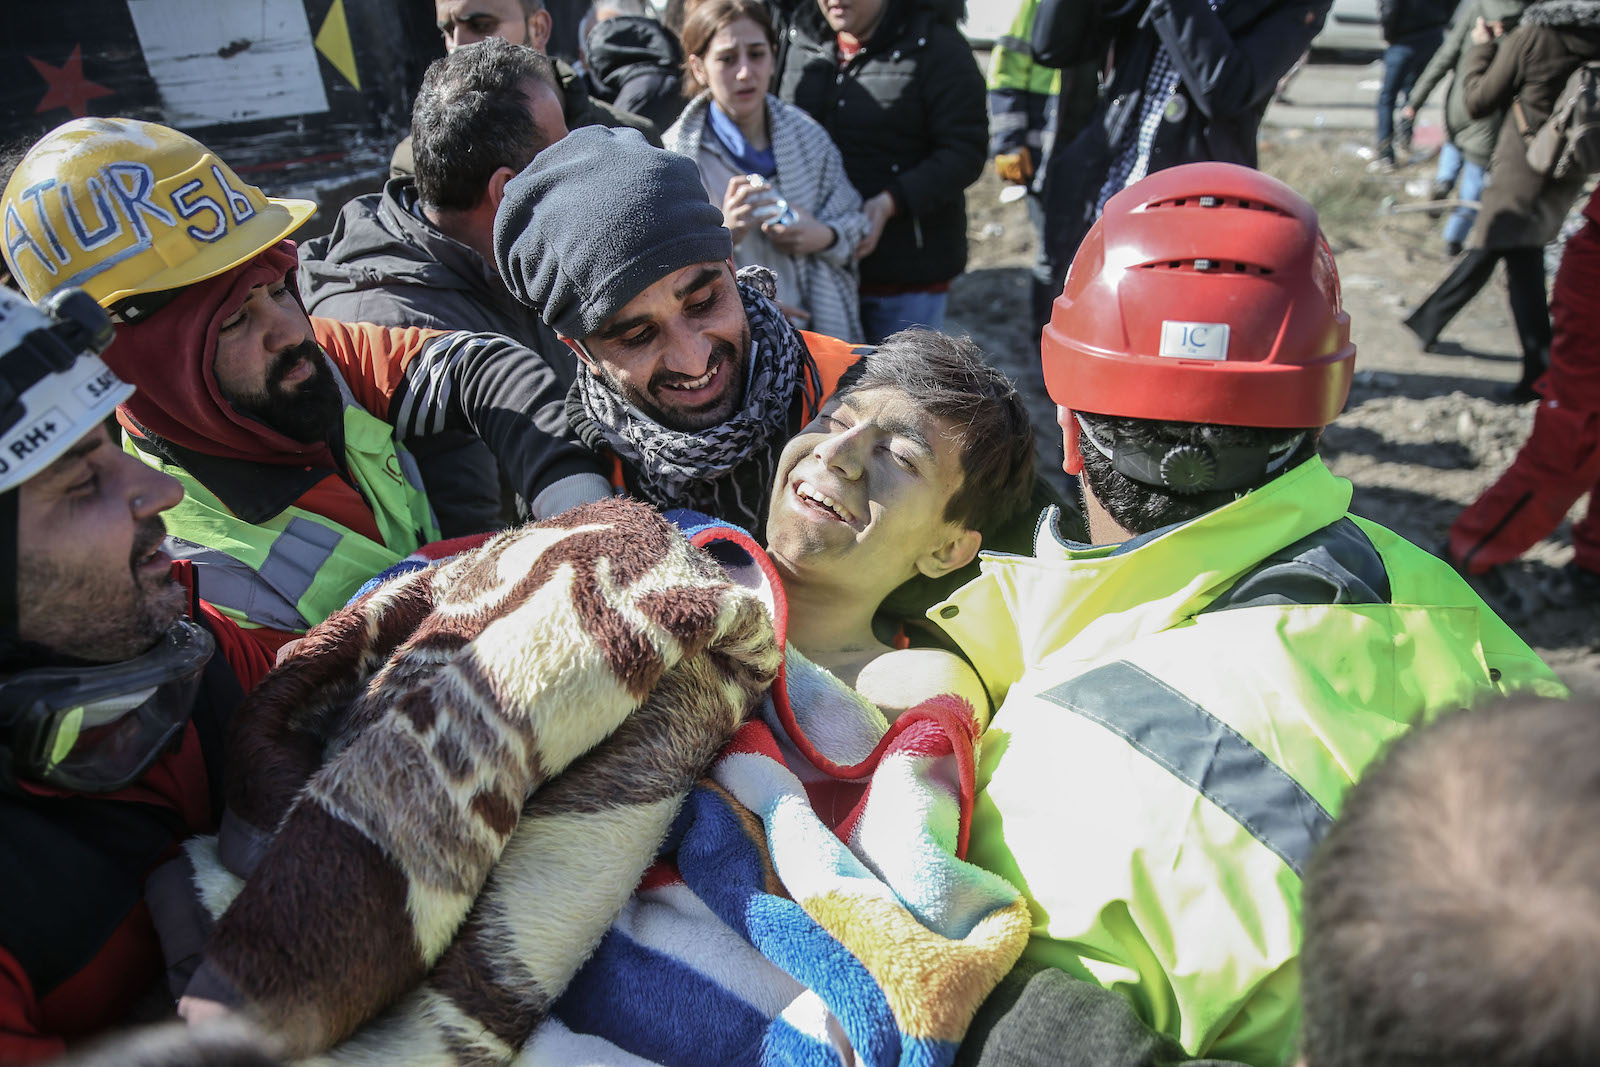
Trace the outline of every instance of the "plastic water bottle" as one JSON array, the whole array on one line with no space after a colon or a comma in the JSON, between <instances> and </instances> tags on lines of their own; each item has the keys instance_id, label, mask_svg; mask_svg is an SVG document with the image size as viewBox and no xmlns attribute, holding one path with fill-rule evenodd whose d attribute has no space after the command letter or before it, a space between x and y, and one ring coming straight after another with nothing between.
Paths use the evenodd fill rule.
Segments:
<instances>
[{"instance_id":1,"label":"plastic water bottle","mask_svg":"<svg viewBox=\"0 0 1600 1067\"><path fill-rule=\"evenodd\" d=\"M761 174L748 174L747 178L751 188L760 190L765 189L770 190L770 199L765 206L756 208L753 213L755 218L764 225L786 226L796 221L797 215L785 199Z\"/></svg>"}]
</instances>

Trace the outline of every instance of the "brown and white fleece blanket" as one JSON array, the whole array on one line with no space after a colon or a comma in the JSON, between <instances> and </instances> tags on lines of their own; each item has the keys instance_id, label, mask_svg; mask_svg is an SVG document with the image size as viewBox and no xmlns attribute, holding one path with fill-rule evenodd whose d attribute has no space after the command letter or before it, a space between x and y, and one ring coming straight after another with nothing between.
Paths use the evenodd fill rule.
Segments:
<instances>
[{"instance_id":1,"label":"brown and white fleece blanket","mask_svg":"<svg viewBox=\"0 0 1600 1067\"><path fill-rule=\"evenodd\" d=\"M739 586L648 506L615 499L503 534L439 566L393 578L316 628L241 708L231 749L230 814L221 838L192 841L186 850L206 911L219 916L187 993L232 1004L286 1040L288 1053L343 1063L504 1063L512 1059L613 920L653 858L686 794L773 680L782 664L769 613L758 592Z\"/></svg>"}]
</instances>

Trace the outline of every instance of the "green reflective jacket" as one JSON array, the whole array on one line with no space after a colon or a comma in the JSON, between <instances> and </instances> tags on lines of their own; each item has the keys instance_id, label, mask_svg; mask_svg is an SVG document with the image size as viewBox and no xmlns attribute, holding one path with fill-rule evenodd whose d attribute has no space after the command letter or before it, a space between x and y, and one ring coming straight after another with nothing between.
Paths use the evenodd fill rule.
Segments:
<instances>
[{"instance_id":1,"label":"green reflective jacket","mask_svg":"<svg viewBox=\"0 0 1600 1067\"><path fill-rule=\"evenodd\" d=\"M981 576L931 612L971 656L999 708L981 744L978 796L967 858L1013 881L1031 901L1035 927L1026 956L1126 994L1146 1023L1177 1038L1190 1053L1268 1065L1291 1061L1297 1037L1301 870L1351 783L1387 742L1414 723L1516 688L1559 696L1566 691L1539 658L1443 563L1380 526L1347 515L1351 486L1314 459L1220 510L1118 546L1068 546L1042 528L1034 557L985 556Z\"/></svg>"},{"instance_id":2,"label":"green reflective jacket","mask_svg":"<svg viewBox=\"0 0 1600 1067\"><path fill-rule=\"evenodd\" d=\"M393 438L394 428L355 404L346 403L343 417L346 472L370 507L382 541L376 541L295 503L257 523L240 518L187 469L139 447L139 440L125 435L125 450L182 482L186 497L163 515L169 535L166 547L177 557L195 561L199 595L242 625L299 633L316 625L345 604L364 582L440 535L414 460Z\"/></svg>"},{"instance_id":3,"label":"green reflective jacket","mask_svg":"<svg viewBox=\"0 0 1600 1067\"><path fill-rule=\"evenodd\" d=\"M1033 58L1031 43L1033 23L1040 0L1023 0L1007 34L997 39L991 55L987 86L990 91L1017 91L1049 96L1058 91L1060 72L1036 62Z\"/></svg>"}]
</instances>

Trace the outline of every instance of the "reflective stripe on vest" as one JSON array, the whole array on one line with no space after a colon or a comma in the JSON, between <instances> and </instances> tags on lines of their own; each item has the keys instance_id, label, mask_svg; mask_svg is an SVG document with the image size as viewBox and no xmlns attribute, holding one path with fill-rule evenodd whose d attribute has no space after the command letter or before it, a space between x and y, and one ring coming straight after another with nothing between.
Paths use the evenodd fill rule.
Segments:
<instances>
[{"instance_id":1,"label":"reflective stripe on vest","mask_svg":"<svg viewBox=\"0 0 1600 1067\"><path fill-rule=\"evenodd\" d=\"M214 605L238 612L255 623L277 629L295 631L309 629L313 623L305 619L297 607L344 536L340 531L300 517L292 518L274 540L260 568L251 568L230 555L170 534L165 545L170 555L203 565L197 576L202 597Z\"/></svg>"},{"instance_id":2,"label":"reflective stripe on vest","mask_svg":"<svg viewBox=\"0 0 1600 1067\"><path fill-rule=\"evenodd\" d=\"M1106 727L1217 805L1301 876L1314 848L1332 825L1332 817L1297 781L1231 727L1148 672L1125 660L1101 666L1039 694L1041 698Z\"/></svg>"}]
</instances>

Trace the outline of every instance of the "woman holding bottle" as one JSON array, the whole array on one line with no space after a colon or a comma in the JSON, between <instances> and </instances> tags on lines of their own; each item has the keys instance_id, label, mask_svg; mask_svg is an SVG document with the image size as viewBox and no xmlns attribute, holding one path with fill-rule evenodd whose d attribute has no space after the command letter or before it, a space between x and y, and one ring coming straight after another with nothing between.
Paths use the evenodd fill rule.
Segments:
<instances>
[{"instance_id":1,"label":"woman holding bottle","mask_svg":"<svg viewBox=\"0 0 1600 1067\"><path fill-rule=\"evenodd\" d=\"M858 246L871 230L860 196L846 176L840 154L823 129L805 113L770 94L777 37L763 0L704 0L686 21L683 33L686 90L695 94L663 139L668 148L695 159L712 203L720 203L735 245L734 256L737 266L763 265L776 273L779 301L791 319L805 329L851 341L862 340L855 259Z\"/></svg>"}]
</instances>

